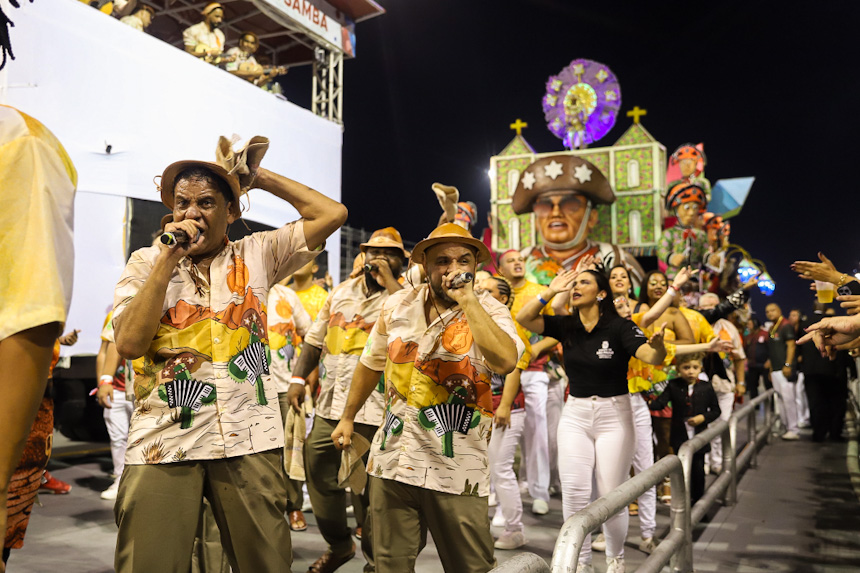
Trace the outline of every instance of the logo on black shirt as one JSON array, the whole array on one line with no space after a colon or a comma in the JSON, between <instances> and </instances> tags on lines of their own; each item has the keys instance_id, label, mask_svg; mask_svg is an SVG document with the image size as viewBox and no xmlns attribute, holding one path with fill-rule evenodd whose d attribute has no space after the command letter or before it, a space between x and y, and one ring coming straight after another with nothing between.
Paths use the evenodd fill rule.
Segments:
<instances>
[{"instance_id":1,"label":"logo on black shirt","mask_svg":"<svg viewBox=\"0 0 860 573\"><path fill-rule=\"evenodd\" d=\"M614 351L609 346L609 342L605 340L602 343L602 348L598 349L596 353L599 359L610 359L614 356Z\"/></svg>"}]
</instances>

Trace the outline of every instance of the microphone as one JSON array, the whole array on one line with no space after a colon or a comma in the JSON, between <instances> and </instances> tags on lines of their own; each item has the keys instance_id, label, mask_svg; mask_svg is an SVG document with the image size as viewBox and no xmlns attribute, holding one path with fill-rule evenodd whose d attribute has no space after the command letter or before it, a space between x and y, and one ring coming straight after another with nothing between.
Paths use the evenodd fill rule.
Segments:
<instances>
[{"instance_id":1,"label":"microphone","mask_svg":"<svg viewBox=\"0 0 860 573\"><path fill-rule=\"evenodd\" d=\"M163 233L160 237L160 241L167 246L172 246L176 244L185 244L191 242L188 235L185 231L177 230L176 231ZM200 234L199 229L194 240L196 241Z\"/></svg>"},{"instance_id":2,"label":"microphone","mask_svg":"<svg viewBox=\"0 0 860 573\"><path fill-rule=\"evenodd\" d=\"M365 273L369 273L373 271L378 271L377 267L368 263L364 265L363 269Z\"/></svg>"},{"instance_id":3,"label":"microphone","mask_svg":"<svg viewBox=\"0 0 860 573\"><path fill-rule=\"evenodd\" d=\"M472 282L474 278L473 274L469 272L465 272L460 274L452 280L451 288L456 288L468 283Z\"/></svg>"}]
</instances>

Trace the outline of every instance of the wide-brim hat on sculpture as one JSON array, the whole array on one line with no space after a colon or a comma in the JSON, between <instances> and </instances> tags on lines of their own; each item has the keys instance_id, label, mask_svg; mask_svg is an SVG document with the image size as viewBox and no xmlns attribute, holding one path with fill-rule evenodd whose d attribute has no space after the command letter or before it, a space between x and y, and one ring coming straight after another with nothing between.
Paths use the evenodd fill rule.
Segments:
<instances>
[{"instance_id":1,"label":"wide-brim hat on sculpture","mask_svg":"<svg viewBox=\"0 0 860 573\"><path fill-rule=\"evenodd\" d=\"M615 195L609 182L600 170L590 162L573 155L555 155L541 158L522 171L517 187L512 198L512 209L517 214L524 214L532 211L533 204L540 194L553 191L574 191L586 197L594 204L612 204L615 200Z\"/></svg>"},{"instance_id":2,"label":"wide-brim hat on sculpture","mask_svg":"<svg viewBox=\"0 0 860 573\"><path fill-rule=\"evenodd\" d=\"M453 223L446 223L433 230L427 238L419 242L414 248L412 252L412 261L422 265L425 261L425 253L427 249L435 245L443 243L455 243L464 244L476 249L476 259L479 264L487 262L491 260L490 252L485 244L471 235L468 230L457 224Z\"/></svg>"},{"instance_id":3,"label":"wide-brim hat on sculpture","mask_svg":"<svg viewBox=\"0 0 860 573\"><path fill-rule=\"evenodd\" d=\"M403 253L404 257L408 257L408 254L404 247L400 233L393 227L388 227L378 230L373 233L368 241L360 245L360 249L363 254L367 249L372 247L383 248L394 248L398 249Z\"/></svg>"}]
</instances>

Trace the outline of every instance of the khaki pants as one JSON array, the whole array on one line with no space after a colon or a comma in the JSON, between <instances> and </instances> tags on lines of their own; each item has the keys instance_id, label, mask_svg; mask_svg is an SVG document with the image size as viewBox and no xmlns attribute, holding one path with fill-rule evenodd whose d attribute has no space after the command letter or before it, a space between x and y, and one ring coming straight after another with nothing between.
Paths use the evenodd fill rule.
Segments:
<instances>
[{"instance_id":1,"label":"khaki pants","mask_svg":"<svg viewBox=\"0 0 860 573\"><path fill-rule=\"evenodd\" d=\"M370 517L376 525L373 538L376 573L402 573L413 572L418 555L425 545L428 528L433 537L445 573L485 573L495 567L493 540L490 530L487 498L450 494L404 484L393 480L370 477Z\"/></svg>"},{"instance_id":2,"label":"khaki pants","mask_svg":"<svg viewBox=\"0 0 860 573\"><path fill-rule=\"evenodd\" d=\"M221 543L220 535L210 502L204 496L202 509L192 555L191 573L231 573L229 561Z\"/></svg>"},{"instance_id":3,"label":"khaki pants","mask_svg":"<svg viewBox=\"0 0 860 573\"><path fill-rule=\"evenodd\" d=\"M284 515L286 494L281 452L273 451L217 460L197 461L155 465L126 465L121 481L114 510L118 531L115 565L117 573L187 573L191 565L192 550L201 515L204 496L210 501L223 546L234 573L289 573L292 557L289 525Z\"/></svg>"},{"instance_id":4,"label":"khaki pants","mask_svg":"<svg viewBox=\"0 0 860 573\"><path fill-rule=\"evenodd\" d=\"M317 415L314 419L314 424L305 446L305 462L308 490L319 529L334 555L343 556L352 552L353 544L346 514L347 498L345 489L339 486L337 477L341 462L341 451L335 448L331 435L337 425L337 421L328 420ZM369 503L369 483L363 494L352 493L352 502L356 522L362 529L361 545L363 554L369 565L373 565L372 533L369 521L366 517ZM354 431L371 441L378 428L368 425L355 423ZM363 460L367 461L367 453Z\"/></svg>"},{"instance_id":5,"label":"khaki pants","mask_svg":"<svg viewBox=\"0 0 860 573\"><path fill-rule=\"evenodd\" d=\"M302 485L303 481L291 479L287 476L286 478L287 482L286 486L287 492L287 512L290 513L294 511L301 511L303 503ZM290 407L290 403L287 398L287 392L278 394L279 405L282 415L282 421L285 425L288 411Z\"/></svg>"}]
</instances>

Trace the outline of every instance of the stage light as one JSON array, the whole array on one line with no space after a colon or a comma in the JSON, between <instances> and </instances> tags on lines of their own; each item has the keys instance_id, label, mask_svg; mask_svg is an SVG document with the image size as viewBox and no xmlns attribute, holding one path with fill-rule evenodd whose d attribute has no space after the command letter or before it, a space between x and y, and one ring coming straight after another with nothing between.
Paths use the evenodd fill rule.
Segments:
<instances>
[{"instance_id":1,"label":"stage light","mask_svg":"<svg viewBox=\"0 0 860 573\"><path fill-rule=\"evenodd\" d=\"M765 271L758 277L758 281L757 285L762 293L767 296L771 296L775 290L775 282L768 272Z\"/></svg>"}]
</instances>

